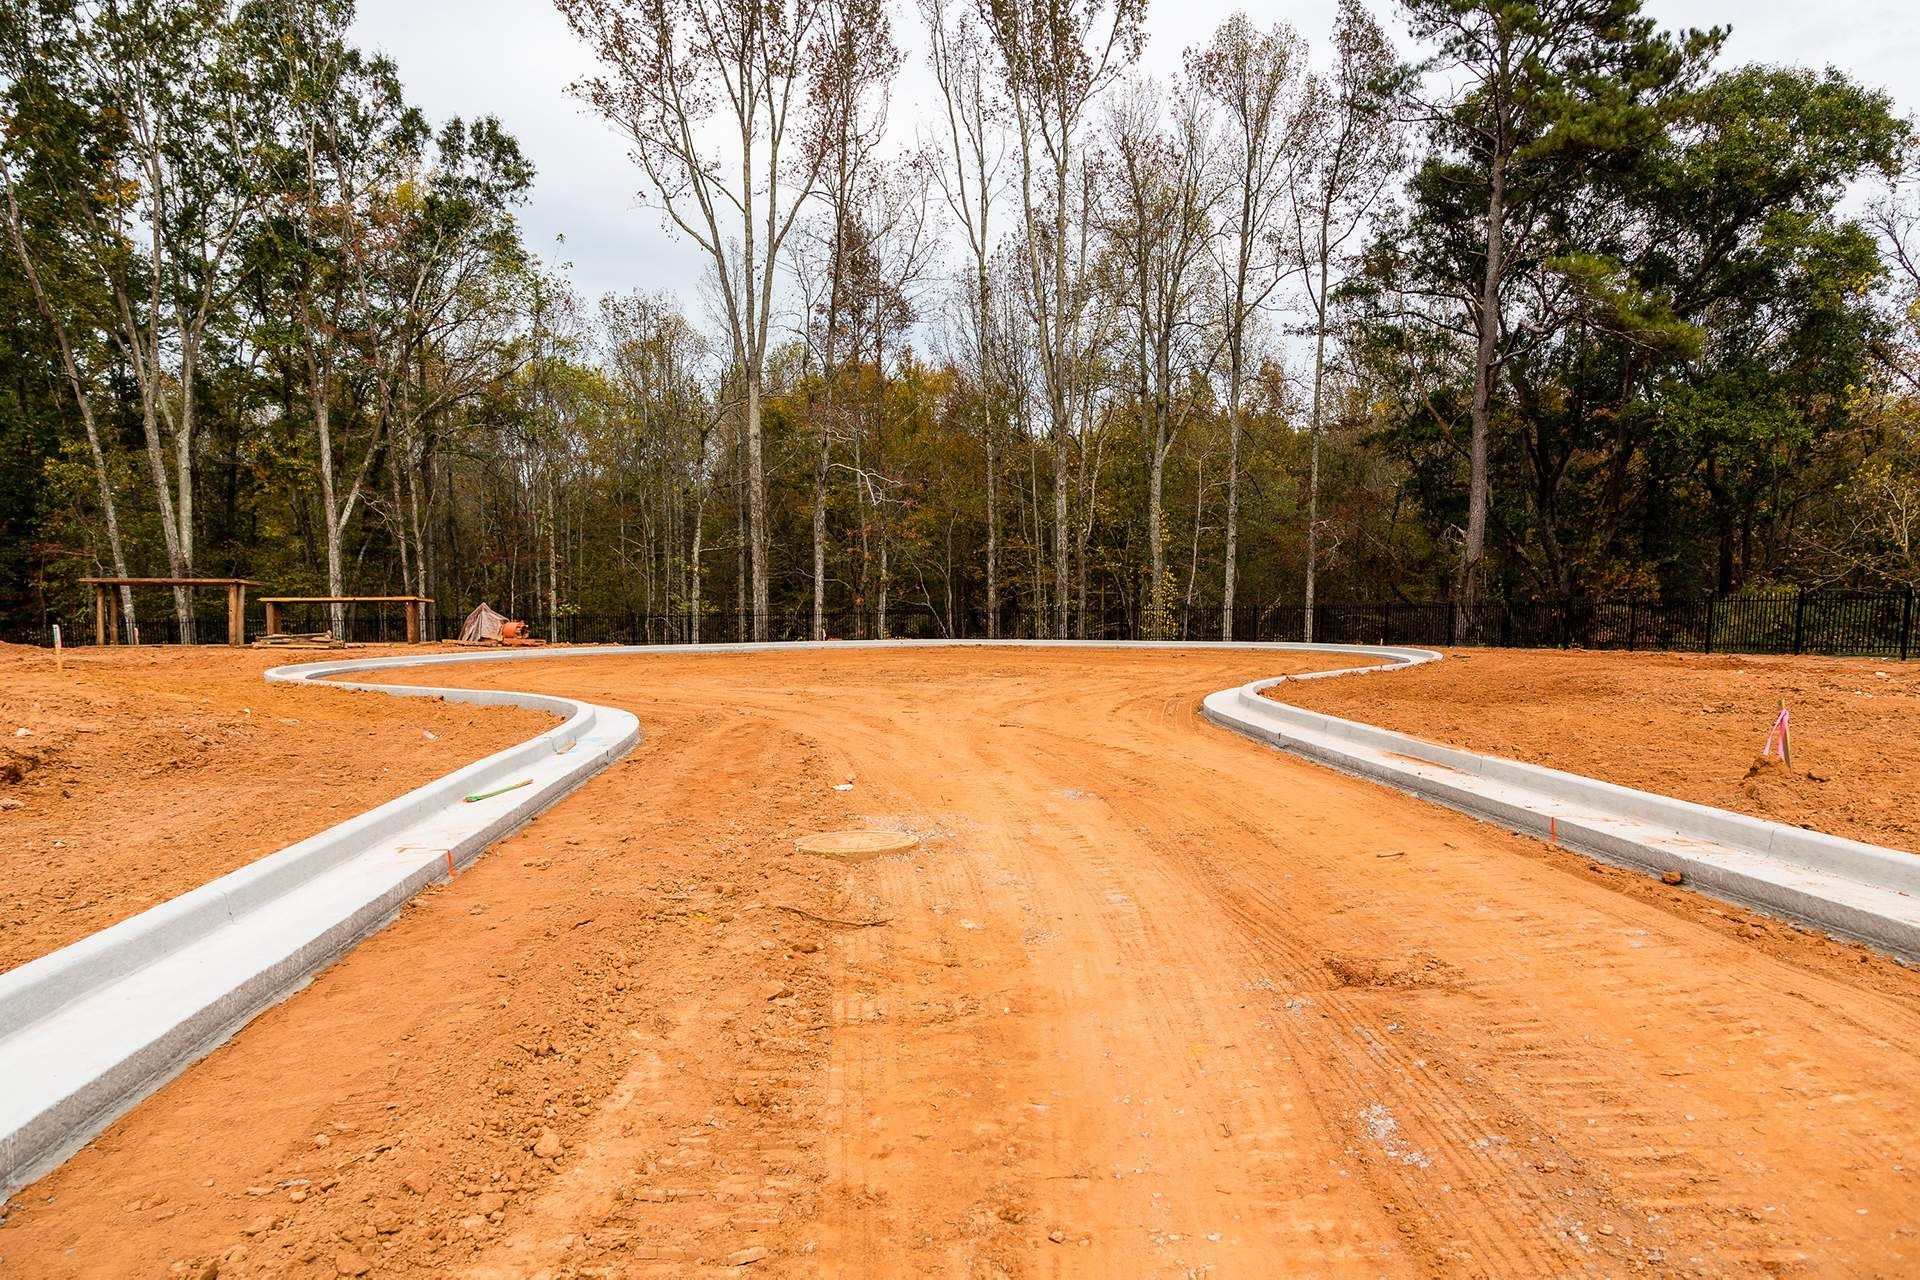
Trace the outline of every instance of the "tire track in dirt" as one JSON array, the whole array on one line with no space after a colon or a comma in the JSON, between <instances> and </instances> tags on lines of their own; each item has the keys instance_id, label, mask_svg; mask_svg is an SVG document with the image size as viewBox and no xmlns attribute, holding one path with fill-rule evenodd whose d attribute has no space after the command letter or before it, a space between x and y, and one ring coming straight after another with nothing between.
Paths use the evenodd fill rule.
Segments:
<instances>
[{"instance_id":1,"label":"tire track in dirt","mask_svg":"<svg viewBox=\"0 0 1920 1280\"><path fill-rule=\"evenodd\" d=\"M1661 1141L1673 1136L1657 1109L1636 1105L1631 1099L1647 1097L1642 1082L1623 1082L1623 1073L1608 1068L1611 1052L1606 1057L1583 1057L1564 1048L1579 1045L1586 1037L1570 1034L1570 1026L1550 1027L1528 1017L1525 1004L1499 1009L1513 983L1468 983L1466 989L1496 1008L1474 1010L1476 1020L1494 1015L1515 1033L1539 1032L1514 1052L1552 1061L1555 1068L1541 1080L1550 1092L1567 1096L1550 1099L1544 1115L1568 1113L1585 1120L1592 1134L1620 1132L1617 1140L1601 1146L1610 1163L1619 1163L1615 1156L1638 1151L1662 1151ZM1543 991L1538 1003L1573 1015L1564 1021L1575 1027L1589 1018L1594 1026L1620 1015L1643 1001L1650 988L1674 984L1668 973L1622 972L1604 965L1587 981L1603 999L1583 999L1580 987ZM1720 983L1738 988L1732 1000L1726 990L1715 992L1706 980L1682 985L1678 992L1678 1008L1699 1010L1710 1023L1732 1016L1751 1017L1753 1008L1765 1008L1779 997L1780 987L1742 977ZM1552 960L1548 973L1573 969L1577 961L1592 964L1591 941L1568 937L1534 912L1509 912L1529 928L1522 931L1543 940L1537 944ZM1744 1015L1728 1015L1725 1007L1737 1004L1740 996L1751 1000ZM1390 922L1373 921L1372 935L1385 942ZM1910 1010L1893 1009L1891 1022L1911 1024ZM1794 1036L1770 1039L1768 1053L1778 1053ZM1898 1149L1890 1152L1884 1142L1873 1155L1898 1162ZM1512 1097L1512 1081L1497 1081L1497 1097ZM1316 883L1337 883L1339 871L1330 867L1326 875L1316 877ZM1747 1259L1778 1262L1780 1257L1762 1249ZM1898 1090L1897 1076L1882 1076L1880 1087L1890 1091ZM1688 1178L1687 1173L1667 1179L1669 1186ZM1476 886L1470 897L1479 899L1487 886ZM1662 1153L1669 1162L1677 1148L1668 1147ZM1469 939L1473 932L1469 927L1454 934ZM1475 825L1462 820L1459 826L1472 833ZM1739 1207L1699 1201L1714 1208ZM1641 948L1639 940L1629 942L1629 948ZM1718 1028L1700 1033L1712 1038ZM1631 930L1643 936L1648 929ZM1663 1207L1685 1200L1670 1200Z\"/></svg>"},{"instance_id":2,"label":"tire track in dirt","mask_svg":"<svg viewBox=\"0 0 1920 1280\"><path fill-rule=\"evenodd\" d=\"M1219 883L1205 883L1191 899L1193 913L1223 914L1244 927L1224 934L1239 945L1245 970L1291 994L1272 1026L1294 1061L1313 1061L1340 1084L1338 1090L1317 1089L1320 1144L1348 1157L1342 1175L1357 1171L1389 1211L1415 1255L1447 1254L1482 1259L1502 1274L1534 1274L1566 1270L1579 1251L1552 1246L1558 1232L1526 1216L1527 1205L1541 1197L1516 1193L1516 1172L1495 1169L1474 1141L1489 1131L1483 1118L1433 1086L1428 1076L1392 1059L1375 1027L1382 1021L1365 1001L1342 999L1326 966L1326 954L1287 945L1288 931L1276 930L1273 914L1222 898ZM1142 792L1144 779L1130 769L1143 761L1137 752L1124 752L1093 771L1093 786L1119 798L1116 822L1138 833L1138 842L1172 873L1183 873L1182 853L1201 833L1179 829L1160 835L1168 816L1156 813ZM1423 1191L1433 1185L1482 1187L1493 1194L1471 1216L1456 1213ZM1157 929L1149 952L1177 973L1191 963L1175 936ZM1391 1110L1379 1100L1397 1096L1399 1100ZM1318 1015L1309 1033L1302 1024Z\"/></svg>"}]
</instances>

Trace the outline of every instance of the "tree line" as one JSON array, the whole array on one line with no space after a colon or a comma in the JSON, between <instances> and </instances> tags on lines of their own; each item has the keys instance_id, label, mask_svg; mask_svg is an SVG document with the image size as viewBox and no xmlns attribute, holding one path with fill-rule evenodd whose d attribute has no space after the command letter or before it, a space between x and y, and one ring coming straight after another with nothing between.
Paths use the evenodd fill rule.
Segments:
<instances>
[{"instance_id":1,"label":"tree line","mask_svg":"<svg viewBox=\"0 0 1920 1280\"><path fill-rule=\"evenodd\" d=\"M1398 0L1390 14L1344 0L1328 33L1233 15L1160 79L1143 73L1143 0L556 0L596 67L573 91L627 145L645 207L706 265L699 297L630 292L588 300L527 245L518 219L535 171L497 119L429 121L390 60L354 47L351 0L34 0L0 16L0 526L0 622L19 631L78 614L80 575L245 575L300 593L428 594L451 616L484 598L559 635L568 617L645 619L648 636L697 639L912 635L1221 637L1312 633L1315 603L1451 600L1455 635L1471 637L1495 605L1817 587L1912 588L1920 572L1920 150L1886 94L1834 71L1724 64L1725 30L1664 32L1631 0ZM908 117L895 99L912 58L933 100ZM193 603L177 592L165 617L193 637ZM127 597L129 628L159 602Z\"/></svg>"}]
</instances>

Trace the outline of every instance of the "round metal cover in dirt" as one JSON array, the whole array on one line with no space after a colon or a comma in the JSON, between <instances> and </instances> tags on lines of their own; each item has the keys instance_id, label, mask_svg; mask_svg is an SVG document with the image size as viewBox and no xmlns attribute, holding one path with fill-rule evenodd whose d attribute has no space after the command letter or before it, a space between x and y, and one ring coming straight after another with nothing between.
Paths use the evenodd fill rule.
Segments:
<instances>
[{"instance_id":1,"label":"round metal cover in dirt","mask_svg":"<svg viewBox=\"0 0 1920 1280\"><path fill-rule=\"evenodd\" d=\"M801 838L796 843L798 849L803 852L856 860L871 858L908 849L917 844L917 837L906 833L877 830L854 830L822 833Z\"/></svg>"}]
</instances>

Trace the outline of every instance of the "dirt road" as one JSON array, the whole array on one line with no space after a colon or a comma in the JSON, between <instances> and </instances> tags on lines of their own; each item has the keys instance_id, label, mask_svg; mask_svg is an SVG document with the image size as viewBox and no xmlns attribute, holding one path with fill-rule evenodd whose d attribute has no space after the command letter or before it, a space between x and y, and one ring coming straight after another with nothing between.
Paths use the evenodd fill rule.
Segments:
<instances>
[{"instance_id":1,"label":"dirt road","mask_svg":"<svg viewBox=\"0 0 1920 1280\"><path fill-rule=\"evenodd\" d=\"M1920 1114L1920 979L1890 963L1529 842L1244 742L1196 718L1204 692L1285 667L1272 654L926 651L557 660L458 672L473 683L565 691L633 709L649 733L642 747L148 1102L6 1210L0 1275L292 1275L641 1276L1910 1275L1920 1268L1915 1162ZM797 835L865 824L918 832L914 851L853 864L793 852Z\"/></svg>"}]
</instances>

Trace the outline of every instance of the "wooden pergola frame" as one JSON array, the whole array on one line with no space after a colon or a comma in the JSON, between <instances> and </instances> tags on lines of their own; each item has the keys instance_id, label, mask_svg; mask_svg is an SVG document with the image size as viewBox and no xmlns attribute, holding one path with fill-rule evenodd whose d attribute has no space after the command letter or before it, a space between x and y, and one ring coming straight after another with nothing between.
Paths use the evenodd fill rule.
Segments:
<instances>
[{"instance_id":1,"label":"wooden pergola frame","mask_svg":"<svg viewBox=\"0 0 1920 1280\"><path fill-rule=\"evenodd\" d=\"M123 620L117 588L149 587L224 588L228 597L227 644L236 647L244 645L244 615L247 587L266 585L258 581L241 578L178 578L88 577L80 581L94 588L95 643L101 645L116 645Z\"/></svg>"}]
</instances>

